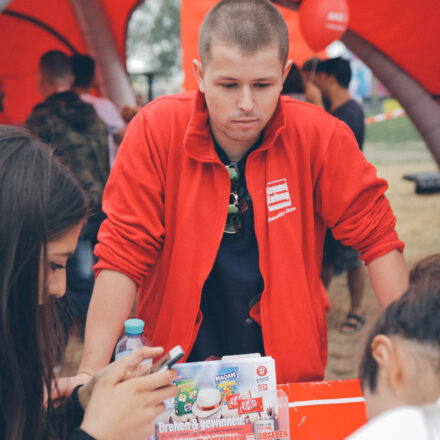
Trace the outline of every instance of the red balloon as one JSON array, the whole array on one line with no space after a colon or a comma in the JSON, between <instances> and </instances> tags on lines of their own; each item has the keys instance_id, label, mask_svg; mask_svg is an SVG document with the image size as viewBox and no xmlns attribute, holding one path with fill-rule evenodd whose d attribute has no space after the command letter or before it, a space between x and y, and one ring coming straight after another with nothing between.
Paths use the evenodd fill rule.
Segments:
<instances>
[{"instance_id":1,"label":"red balloon","mask_svg":"<svg viewBox=\"0 0 440 440\"><path fill-rule=\"evenodd\" d=\"M347 28L348 22L348 8L346 0L303 0L299 10L299 24L304 38L310 47L315 51L322 50L331 43L341 37Z\"/></svg>"}]
</instances>

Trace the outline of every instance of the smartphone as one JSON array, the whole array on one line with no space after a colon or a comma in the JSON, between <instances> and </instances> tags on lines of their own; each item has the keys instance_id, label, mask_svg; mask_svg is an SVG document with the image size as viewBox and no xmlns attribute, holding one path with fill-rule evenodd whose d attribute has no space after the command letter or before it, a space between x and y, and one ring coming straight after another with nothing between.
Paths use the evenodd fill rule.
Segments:
<instances>
[{"instance_id":1,"label":"smartphone","mask_svg":"<svg viewBox=\"0 0 440 440\"><path fill-rule=\"evenodd\" d=\"M149 371L149 374L163 371L170 368L184 356L184 352L180 345L174 347L157 361L153 364Z\"/></svg>"}]
</instances>

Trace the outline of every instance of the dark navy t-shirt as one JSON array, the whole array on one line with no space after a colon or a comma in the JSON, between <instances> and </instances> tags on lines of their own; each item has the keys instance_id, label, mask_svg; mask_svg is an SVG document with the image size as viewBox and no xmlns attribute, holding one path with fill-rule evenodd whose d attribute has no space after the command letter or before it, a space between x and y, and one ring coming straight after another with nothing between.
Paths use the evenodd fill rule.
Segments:
<instances>
[{"instance_id":1,"label":"dark navy t-shirt","mask_svg":"<svg viewBox=\"0 0 440 440\"><path fill-rule=\"evenodd\" d=\"M257 241L255 234L252 201L246 188L245 173L245 166L246 160L251 151L259 147L260 141L237 163L242 196L240 201L242 226L238 233L232 234L224 233L214 265L202 291L201 303L200 307L203 315L203 320L193 348L188 359L190 362L204 360L211 356L221 357L225 355L259 352L264 356L264 348L261 329L260 325L251 319L249 315L250 308L258 301L264 286L259 267L259 257ZM225 165L229 165L230 161L220 146L216 145L216 150L220 159Z\"/></svg>"},{"instance_id":2,"label":"dark navy t-shirt","mask_svg":"<svg viewBox=\"0 0 440 440\"><path fill-rule=\"evenodd\" d=\"M364 135L365 131L364 114L362 107L359 103L352 99L335 109L332 113L332 115L343 121L350 127L353 132L355 136L360 149L363 150Z\"/></svg>"}]
</instances>

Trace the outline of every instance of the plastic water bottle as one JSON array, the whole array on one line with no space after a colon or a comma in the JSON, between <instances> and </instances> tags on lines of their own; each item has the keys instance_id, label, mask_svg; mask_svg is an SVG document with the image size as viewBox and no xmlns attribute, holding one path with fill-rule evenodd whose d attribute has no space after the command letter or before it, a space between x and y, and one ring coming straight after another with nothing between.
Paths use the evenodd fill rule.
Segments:
<instances>
[{"instance_id":1,"label":"plastic water bottle","mask_svg":"<svg viewBox=\"0 0 440 440\"><path fill-rule=\"evenodd\" d=\"M143 346L147 346L151 347L152 343L147 339L143 336L144 322L140 319L127 319L124 325L126 334L120 339L116 346L115 353L115 359L118 359L140 349ZM152 365L152 359L146 359L141 363L147 365Z\"/></svg>"}]
</instances>

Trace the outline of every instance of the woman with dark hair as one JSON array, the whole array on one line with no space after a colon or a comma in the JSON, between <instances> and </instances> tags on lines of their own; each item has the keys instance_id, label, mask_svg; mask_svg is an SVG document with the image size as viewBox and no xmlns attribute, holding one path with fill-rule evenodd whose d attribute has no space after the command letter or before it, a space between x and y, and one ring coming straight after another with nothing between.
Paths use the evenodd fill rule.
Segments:
<instances>
[{"instance_id":1,"label":"woman with dark hair","mask_svg":"<svg viewBox=\"0 0 440 440\"><path fill-rule=\"evenodd\" d=\"M368 417L371 421L353 435L349 439L390 438L440 439L440 255L435 255L421 260L410 273L410 288L402 297L391 304L381 315L370 333L360 368L360 376L365 397Z\"/></svg>"},{"instance_id":2,"label":"woman with dark hair","mask_svg":"<svg viewBox=\"0 0 440 440\"><path fill-rule=\"evenodd\" d=\"M161 402L175 394L175 387L169 385L174 376L172 371L143 377L134 377L140 362L146 358L161 355L162 348L144 349L111 365L101 372L87 386L77 387L69 399L56 408L50 396L56 354L59 347L58 335L62 334L56 323L56 298L63 295L66 287L65 266L70 255L74 252L80 230L87 216L87 203L85 195L71 174L53 158L49 149L24 129L0 125L0 373L0 438L6 440L62 438L81 439L142 438L152 432L152 419L165 408ZM45 393L48 397L47 409L42 410Z\"/></svg>"}]
</instances>

